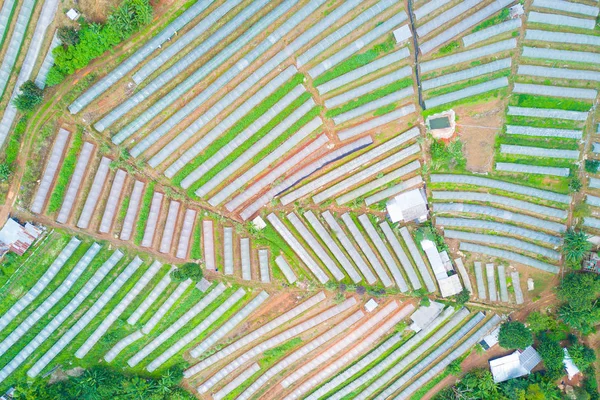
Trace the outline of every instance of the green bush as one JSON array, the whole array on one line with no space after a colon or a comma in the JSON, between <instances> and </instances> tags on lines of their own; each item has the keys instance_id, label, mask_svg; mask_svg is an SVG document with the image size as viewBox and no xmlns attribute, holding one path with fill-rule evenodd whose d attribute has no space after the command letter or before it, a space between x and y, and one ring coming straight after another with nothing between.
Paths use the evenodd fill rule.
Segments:
<instances>
[{"instance_id":1,"label":"green bush","mask_svg":"<svg viewBox=\"0 0 600 400\"><path fill-rule=\"evenodd\" d=\"M452 52L460 47L459 43L457 41L453 41L447 44L448 45L443 46L439 49L439 53L442 54L447 54Z\"/></svg>"},{"instance_id":2,"label":"green bush","mask_svg":"<svg viewBox=\"0 0 600 400\"><path fill-rule=\"evenodd\" d=\"M68 46L73 46L77 45L80 41L79 34L77 30L72 27L64 26L57 29L57 35L63 45Z\"/></svg>"},{"instance_id":3,"label":"green bush","mask_svg":"<svg viewBox=\"0 0 600 400\"><path fill-rule=\"evenodd\" d=\"M507 349L524 349L533 344L533 336L530 330L522 323L518 321L513 321L509 322L506 322L501 325L498 337L500 346Z\"/></svg>"},{"instance_id":4,"label":"green bush","mask_svg":"<svg viewBox=\"0 0 600 400\"><path fill-rule=\"evenodd\" d=\"M590 173L597 173L600 166L600 161L597 160L587 159L585 161L585 171L589 172Z\"/></svg>"},{"instance_id":5,"label":"green bush","mask_svg":"<svg viewBox=\"0 0 600 400\"><path fill-rule=\"evenodd\" d=\"M41 103L43 99L43 90L37 87L33 81L27 80L20 88L20 93L14 98L13 103L19 112L23 113L27 113L31 111L37 107Z\"/></svg>"},{"instance_id":6,"label":"green bush","mask_svg":"<svg viewBox=\"0 0 600 400\"><path fill-rule=\"evenodd\" d=\"M564 354L560 343L556 340L551 339L547 334L543 333L538 336L538 343L537 350L543 360L548 376L555 379L564 374L564 366L563 362Z\"/></svg>"},{"instance_id":7,"label":"green bush","mask_svg":"<svg viewBox=\"0 0 600 400\"><path fill-rule=\"evenodd\" d=\"M185 263L180 267L175 269L170 273L171 279L175 282L182 282L188 279L196 282L200 281L203 277L203 273L201 268L199 264L195 263Z\"/></svg>"},{"instance_id":8,"label":"green bush","mask_svg":"<svg viewBox=\"0 0 600 400\"><path fill-rule=\"evenodd\" d=\"M6 163L2 163L1 165L0 163L0 182L4 182L7 181L10 176L12 172L11 166Z\"/></svg>"}]
</instances>

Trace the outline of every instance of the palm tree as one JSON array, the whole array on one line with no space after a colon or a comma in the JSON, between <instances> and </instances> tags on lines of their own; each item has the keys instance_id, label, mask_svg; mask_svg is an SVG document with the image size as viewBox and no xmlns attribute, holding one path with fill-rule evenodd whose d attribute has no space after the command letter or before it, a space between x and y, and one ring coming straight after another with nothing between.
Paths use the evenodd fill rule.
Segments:
<instances>
[{"instance_id":1,"label":"palm tree","mask_svg":"<svg viewBox=\"0 0 600 400\"><path fill-rule=\"evenodd\" d=\"M566 262L571 268L579 269L584 258L588 254L592 247L592 245L588 240L588 235L582 231L576 231L570 227L563 235L564 241L562 252Z\"/></svg>"}]
</instances>

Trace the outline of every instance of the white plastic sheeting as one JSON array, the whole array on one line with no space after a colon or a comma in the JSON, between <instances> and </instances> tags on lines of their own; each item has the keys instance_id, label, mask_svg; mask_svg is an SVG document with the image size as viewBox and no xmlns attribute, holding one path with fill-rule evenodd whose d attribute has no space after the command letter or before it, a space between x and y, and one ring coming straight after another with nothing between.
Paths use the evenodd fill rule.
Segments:
<instances>
[{"instance_id":1,"label":"white plastic sheeting","mask_svg":"<svg viewBox=\"0 0 600 400\"><path fill-rule=\"evenodd\" d=\"M189 279L185 281L180 283L170 295L167 299L151 317L144 325L141 330L143 334L147 334L151 332L158 323L175 304L177 301L184 293L193 282Z\"/></svg>"},{"instance_id":2,"label":"white plastic sheeting","mask_svg":"<svg viewBox=\"0 0 600 400\"><path fill-rule=\"evenodd\" d=\"M269 296L267 292L262 291L239 311L236 313L224 324L212 334L200 343L200 344L190 351L190 355L195 358L199 357L213 346L228 333L239 324L246 320L252 312L253 312L267 300Z\"/></svg>"},{"instance_id":3,"label":"white plastic sheeting","mask_svg":"<svg viewBox=\"0 0 600 400\"><path fill-rule=\"evenodd\" d=\"M138 212L144 189L146 183L136 180L130 197L128 206L121 230L120 239L125 241L130 240L133 229L135 220Z\"/></svg>"},{"instance_id":4,"label":"white plastic sheeting","mask_svg":"<svg viewBox=\"0 0 600 400\"><path fill-rule=\"evenodd\" d=\"M73 206L75 202L89 162L92 157L91 156L95 146L89 142L85 142L83 145L77 160L75 168L73 172L59 212L56 221L63 224L67 222L71 213Z\"/></svg>"},{"instance_id":5,"label":"white plastic sheeting","mask_svg":"<svg viewBox=\"0 0 600 400\"><path fill-rule=\"evenodd\" d=\"M540 23L545 24L560 26L564 26L576 28L587 29L593 30L595 26L595 19L586 19L555 14L543 13L539 12L531 11L528 16L528 22Z\"/></svg>"},{"instance_id":6,"label":"white plastic sheeting","mask_svg":"<svg viewBox=\"0 0 600 400\"><path fill-rule=\"evenodd\" d=\"M401 49L375 60L370 63L355 69L318 86L317 87L318 92L322 95L328 92L348 84L359 79L364 76L368 75L395 63L399 63L410 55L409 48L405 47Z\"/></svg>"},{"instance_id":7,"label":"white plastic sheeting","mask_svg":"<svg viewBox=\"0 0 600 400\"><path fill-rule=\"evenodd\" d=\"M391 122L413 113L416 111L414 104L409 104L409 105L402 107L384 115L369 119L369 120L353 127L342 130L337 133L340 140L345 140L362 134L366 132L380 127Z\"/></svg>"},{"instance_id":8,"label":"white plastic sheeting","mask_svg":"<svg viewBox=\"0 0 600 400\"><path fill-rule=\"evenodd\" d=\"M327 108L333 108L353 99L365 95L378 89L380 89L412 74L412 70L410 67L406 66L381 77L373 80L343 93L328 99L324 103Z\"/></svg>"},{"instance_id":9,"label":"white plastic sheeting","mask_svg":"<svg viewBox=\"0 0 600 400\"><path fill-rule=\"evenodd\" d=\"M275 229L291 247L293 251L297 254L304 263L320 282L323 284L329 281L329 277L325 273L314 260L312 257L284 224L279 219L275 214L271 213L266 217Z\"/></svg>"},{"instance_id":10,"label":"white plastic sheeting","mask_svg":"<svg viewBox=\"0 0 600 400\"><path fill-rule=\"evenodd\" d=\"M288 262L281 255L276 257L275 262L276 264L284 275L288 282L288 283L292 284L292 283L296 282L297 278L291 267L290 267Z\"/></svg>"},{"instance_id":11,"label":"white plastic sheeting","mask_svg":"<svg viewBox=\"0 0 600 400\"><path fill-rule=\"evenodd\" d=\"M462 39L465 47L481 42L506 32L514 31L520 28L522 24L522 18L516 18L500 23L465 36Z\"/></svg>"},{"instance_id":12,"label":"white plastic sheeting","mask_svg":"<svg viewBox=\"0 0 600 400\"><path fill-rule=\"evenodd\" d=\"M170 252L177 221L180 206L180 202L171 200L169 206L164 229L163 230L159 251L162 253L168 253Z\"/></svg>"},{"instance_id":13,"label":"white plastic sheeting","mask_svg":"<svg viewBox=\"0 0 600 400\"><path fill-rule=\"evenodd\" d=\"M111 159L106 157L102 157L84 205L76 226L83 229L88 228L92 217L97 206L105 183L108 175Z\"/></svg>"},{"instance_id":14,"label":"white plastic sheeting","mask_svg":"<svg viewBox=\"0 0 600 400\"><path fill-rule=\"evenodd\" d=\"M233 248L233 227L223 227L223 252L224 274L227 275L233 275L234 271Z\"/></svg>"},{"instance_id":15,"label":"white plastic sheeting","mask_svg":"<svg viewBox=\"0 0 600 400\"><path fill-rule=\"evenodd\" d=\"M600 54L582 51L563 50L523 46L522 57L549 60L547 59L555 60L577 62L597 64L600 64Z\"/></svg>"},{"instance_id":16,"label":"white plastic sheeting","mask_svg":"<svg viewBox=\"0 0 600 400\"><path fill-rule=\"evenodd\" d=\"M183 259L187 258L190 241L192 237L192 231L194 227L197 211L192 209L187 209L184 215L183 223L177 247L176 254L176 258Z\"/></svg>"},{"instance_id":17,"label":"white plastic sheeting","mask_svg":"<svg viewBox=\"0 0 600 400\"><path fill-rule=\"evenodd\" d=\"M3 339L0 344L0 354L6 354L7 350L13 345L22 337L65 296L83 273L95 257L101 248L97 243L93 243L84 255L55 290L33 311L28 314L26 318ZM30 298L34 295L33 290L40 284L42 280L46 280L49 269L46 273L27 294L16 303L7 313L3 315L0 321L5 328L6 321L12 317L17 315L23 305L22 300ZM79 241L73 237L74 242L69 243L67 247L72 246L77 246ZM55 267L54 263L50 268ZM57 265L62 263L58 261ZM63 252L68 249L64 248Z\"/></svg>"},{"instance_id":18,"label":"white plastic sheeting","mask_svg":"<svg viewBox=\"0 0 600 400\"><path fill-rule=\"evenodd\" d=\"M534 157L541 157L565 159L577 160L579 157L579 150L551 149L539 147L512 145L501 144L500 148L500 153L505 154L522 155Z\"/></svg>"},{"instance_id":19,"label":"white plastic sheeting","mask_svg":"<svg viewBox=\"0 0 600 400\"><path fill-rule=\"evenodd\" d=\"M360 223L371 240L387 267L400 290L403 293L409 290L409 288L403 276L400 271L399 267L392 255L389 251L370 219L368 215L363 214L358 217Z\"/></svg>"},{"instance_id":20,"label":"white plastic sheeting","mask_svg":"<svg viewBox=\"0 0 600 400\"><path fill-rule=\"evenodd\" d=\"M303 214L306 219L325 245L330 251L354 283L359 283L362 279L358 272L354 267L350 261L339 247L327 230L322 224L312 211L308 211Z\"/></svg>"},{"instance_id":21,"label":"white plastic sheeting","mask_svg":"<svg viewBox=\"0 0 600 400\"><path fill-rule=\"evenodd\" d=\"M58 341L27 371L27 375L32 378L35 377L85 328L117 293L125 283L139 267L138 263L132 262L124 269L88 310L80 317L74 325L70 327L68 331L62 335ZM119 253L117 250L115 253Z\"/></svg>"},{"instance_id":22,"label":"white plastic sheeting","mask_svg":"<svg viewBox=\"0 0 600 400\"><path fill-rule=\"evenodd\" d=\"M547 175L563 177L568 177L570 174L570 169L565 167L549 167L516 163L507 163L497 162L496 165L496 170L500 171L532 174Z\"/></svg>"},{"instance_id":23,"label":"white plastic sheeting","mask_svg":"<svg viewBox=\"0 0 600 400\"><path fill-rule=\"evenodd\" d=\"M512 284L514 291L516 303L520 305L524 303L524 298L520 283L520 279L519 272L517 271L513 271L512 273L511 271L511 276Z\"/></svg>"},{"instance_id":24,"label":"white plastic sheeting","mask_svg":"<svg viewBox=\"0 0 600 400\"><path fill-rule=\"evenodd\" d=\"M425 104L426 108L431 108L463 99L508 86L508 79L505 77L501 77L493 80L474 85L464 89L459 90L425 100Z\"/></svg>"},{"instance_id":25,"label":"white plastic sheeting","mask_svg":"<svg viewBox=\"0 0 600 400\"><path fill-rule=\"evenodd\" d=\"M461 2L428 21L417 28L417 34L419 37L423 37L427 35L431 32L441 27L445 24L460 16L464 18L464 14L475 7L484 0L466 0Z\"/></svg>"},{"instance_id":26,"label":"white plastic sheeting","mask_svg":"<svg viewBox=\"0 0 600 400\"><path fill-rule=\"evenodd\" d=\"M339 305L332 307L305 321L253 347L223 367L215 374L196 389L201 393L205 393L217 383L242 365L249 359L253 358L267 350L273 348L291 338L301 334L306 331L313 328L317 325L336 317L341 313L356 305L356 299L350 298ZM188 377L193 375L198 372L196 366L184 371L184 377ZM250 336L262 329L261 328L247 336ZM269 324L270 330L275 329ZM252 340L257 339L255 336Z\"/></svg>"},{"instance_id":27,"label":"white plastic sheeting","mask_svg":"<svg viewBox=\"0 0 600 400\"><path fill-rule=\"evenodd\" d=\"M597 91L593 89L575 88L543 85L531 84L515 83L513 89L513 93L520 93L536 95L549 96L563 98L571 98L593 100L597 97Z\"/></svg>"},{"instance_id":28,"label":"white plastic sheeting","mask_svg":"<svg viewBox=\"0 0 600 400\"><path fill-rule=\"evenodd\" d=\"M419 5L421 6L415 10L414 14L417 20L419 20L426 16L433 14L447 4L451 2L451 0L432 0L424 3Z\"/></svg>"},{"instance_id":29,"label":"white plastic sheeting","mask_svg":"<svg viewBox=\"0 0 600 400\"><path fill-rule=\"evenodd\" d=\"M389 187L383 190L365 198L365 204L368 206L389 198L409 189L423 184L423 179L419 176L415 176L404 181Z\"/></svg>"},{"instance_id":30,"label":"white plastic sheeting","mask_svg":"<svg viewBox=\"0 0 600 400\"><path fill-rule=\"evenodd\" d=\"M15 5L16 0L7 0L3 2L2 7L0 11L0 41L3 39L7 29L11 25L9 24L12 12Z\"/></svg>"},{"instance_id":31,"label":"white plastic sheeting","mask_svg":"<svg viewBox=\"0 0 600 400\"><path fill-rule=\"evenodd\" d=\"M322 301L326 299L324 292L320 292L290 310L261 326L259 328L237 340L231 344L211 355L192 367L184 371L184 376L188 378L202 371L239 350L254 341L264 336L273 330L280 327L297 316L303 313ZM317 320L313 316L313 324L307 324L311 327L316 325ZM228 373L233 372L241 363L236 366L234 365ZM335 306L332 310L337 310L340 308ZM261 354L253 351L250 354ZM223 377L227 376L227 372L221 376ZM345 311L349 307L342 307ZM217 378L216 382L222 378Z\"/></svg>"},{"instance_id":32,"label":"white plastic sheeting","mask_svg":"<svg viewBox=\"0 0 600 400\"><path fill-rule=\"evenodd\" d=\"M132 313L127 320L128 324L132 325L138 322L139 320L150 307L153 304L161 297L171 282L170 271L168 271L161 279L157 284L144 299L136 309Z\"/></svg>"},{"instance_id":33,"label":"white plastic sheeting","mask_svg":"<svg viewBox=\"0 0 600 400\"><path fill-rule=\"evenodd\" d=\"M342 48L334 54L330 56L308 71L308 74L313 78L319 75L345 60L360 50L365 46L384 35L386 35L408 18L405 12L401 11L382 23L376 26L371 30L355 40L355 41Z\"/></svg>"},{"instance_id":34,"label":"white plastic sheeting","mask_svg":"<svg viewBox=\"0 0 600 400\"><path fill-rule=\"evenodd\" d=\"M496 286L495 268L493 263L486 263L486 272L488 292L490 301L494 302L498 300L498 292Z\"/></svg>"},{"instance_id":35,"label":"white plastic sheeting","mask_svg":"<svg viewBox=\"0 0 600 400\"><path fill-rule=\"evenodd\" d=\"M600 72L586 70L582 70L562 68L556 68L528 65L520 65L517 72L520 75L528 75L537 77L550 78L574 80L591 81L600 81ZM536 58L539 58L539 54Z\"/></svg>"},{"instance_id":36,"label":"white plastic sheeting","mask_svg":"<svg viewBox=\"0 0 600 400\"><path fill-rule=\"evenodd\" d=\"M542 262L532 258L509 251L495 248L492 247L465 242L461 242L460 246L460 250L463 251L479 253L495 257L502 258L529 266L552 273L557 273L561 270L557 266Z\"/></svg>"},{"instance_id":37,"label":"white plastic sheeting","mask_svg":"<svg viewBox=\"0 0 600 400\"><path fill-rule=\"evenodd\" d=\"M481 262L475 262L474 264L474 268L477 286L478 294L478 298L483 300L487 299L487 295L486 288L484 281L483 269L482 266Z\"/></svg>"},{"instance_id":38,"label":"white plastic sheeting","mask_svg":"<svg viewBox=\"0 0 600 400\"><path fill-rule=\"evenodd\" d=\"M352 217L351 217L349 213L344 213L341 218L361 250L375 271L384 286L389 287L394 284L380 262L376 255L358 228Z\"/></svg>"},{"instance_id":39,"label":"white plastic sheeting","mask_svg":"<svg viewBox=\"0 0 600 400\"><path fill-rule=\"evenodd\" d=\"M221 400L230 393L237 388L244 382L260 370L259 364L255 362L253 364L238 375L230 382L222 388L219 391L212 395L213 399L217 400Z\"/></svg>"},{"instance_id":40,"label":"white plastic sheeting","mask_svg":"<svg viewBox=\"0 0 600 400\"><path fill-rule=\"evenodd\" d=\"M525 40L531 40L538 41L559 43L576 44L590 46L600 46L600 37L593 35L579 34L575 33L546 31L544 30L527 29L525 33Z\"/></svg>"},{"instance_id":41,"label":"white plastic sheeting","mask_svg":"<svg viewBox=\"0 0 600 400\"><path fill-rule=\"evenodd\" d=\"M164 197L164 194L159 192L154 192L151 203L141 244L142 247L151 247L152 245L162 205L162 201Z\"/></svg>"},{"instance_id":42,"label":"white plastic sheeting","mask_svg":"<svg viewBox=\"0 0 600 400\"><path fill-rule=\"evenodd\" d=\"M40 89L44 89L46 85L46 81L47 75L54 62L53 50L61 44L61 42L57 35L55 31L52 41L36 77L35 79L35 83Z\"/></svg>"},{"instance_id":43,"label":"white plastic sheeting","mask_svg":"<svg viewBox=\"0 0 600 400\"><path fill-rule=\"evenodd\" d=\"M161 262L155 261L148 268L140 278L115 307L106 317L92 334L76 352L75 355L78 358L82 358L85 356L116 321L126 309L149 283L152 278L156 275L162 266ZM130 265L134 263L138 267L144 262L136 256Z\"/></svg>"},{"instance_id":44,"label":"white plastic sheeting","mask_svg":"<svg viewBox=\"0 0 600 400\"><path fill-rule=\"evenodd\" d=\"M202 0L195 3L169 24L159 33L148 41L132 55L120 64L113 70L75 100L68 108L72 114L76 114L89 104L148 57L152 53L159 48L186 25L195 18L211 4L214 0Z\"/></svg>"},{"instance_id":45,"label":"white plastic sheeting","mask_svg":"<svg viewBox=\"0 0 600 400\"><path fill-rule=\"evenodd\" d=\"M52 148L50 156L47 163L37 192L31 205L30 210L36 214L40 214L43 210L49 192L59 167L66 145L70 132L62 128L60 128Z\"/></svg>"},{"instance_id":46,"label":"white plastic sheeting","mask_svg":"<svg viewBox=\"0 0 600 400\"><path fill-rule=\"evenodd\" d=\"M592 17L597 17L599 12L598 7L589 5L581 4L575 2L556 0L533 0L533 7L545 8L572 13L579 14Z\"/></svg>"},{"instance_id":47,"label":"white plastic sheeting","mask_svg":"<svg viewBox=\"0 0 600 400\"><path fill-rule=\"evenodd\" d=\"M556 137L574 139L581 139L583 134L582 130L563 129L555 128L542 128L527 126L510 125L506 125L506 134L513 134L530 136L543 137Z\"/></svg>"},{"instance_id":48,"label":"white plastic sheeting","mask_svg":"<svg viewBox=\"0 0 600 400\"><path fill-rule=\"evenodd\" d=\"M414 88L410 86L372 101L333 117L334 124L338 125L363 115L372 111L375 111L380 108L403 100L414 94Z\"/></svg>"},{"instance_id":49,"label":"white plastic sheeting","mask_svg":"<svg viewBox=\"0 0 600 400\"><path fill-rule=\"evenodd\" d=\"M406 227L401 227L400 232L402 238L408 249L411 256L414 261L425 284L429 293L436 292L436 287L430 272L425 263L421 254L417 248L412 237L410 233Z\"/></svg>"},{"instance_id":50,"label":"white plastic sheeting","mask_svg":"<svg viewBox=\"0 0 600 400\"><path fill-rule=\"evenodd\" d=\"M106 276L123 256L121 252L117 250L111 256L94 274L62 310L55 316L51 320L25 347L21 349L17 355L4 366L0 372L0 382L3 381L30 356L39 346L43 344L48 337L57 330L66 319L73 314L80 305Z\"/></svg>"},{"instance_id":51,"label":"white plastic sheeting","mask_svg":"<svg viewBox=\"0 0 600 400\"><path fill-rule=\"evenodd\" d=\"M420 63L420 71L423 73L446 67L468 62L483 58L490 55L512 49L515 49L517 44L516 39L512 38L488 45L451 55Z\"/></svg>"},{"instance_id":52,"label":"white plastic sheeting","mask_svg":"<svg viewBox=\"0 0 600 400\"><path fill-rule=\"evenodd\" d=\"M115 174L114 180L113 180L100 225L99 230L100 233L108 233L112 225L117 209L126 178L128 174L123 170L119 169Z\"/></svg>"},{"instance_id":53,"label":"white plastic sheeting","mask_svg":"<svg viewBox=\"0 0 600 400\"><path fill-rule=\"evenodd\" d=\"M105 354L104 359L107 362L112 362L120 353L122 351L130 345L144 336L144 334L139 330L138 330L122 339L118 342Z\"/></svg>"},{"instance_id":54,"label":"white plastic sheeting","mask_svg":"<svg viewBox=\"0 0 600 400\"><path fill-rule=\"evenodd\" d=\"M350 174L359 168L363 167L386 152L391 151L416 137L420 135L418 128L413 128L364 153L350 161L334 169L305 185L281 197L282 204L286 205L308 194L316 192L320 188L341 177ZM336 191L332 189L330 192L335 195Z\"/></svg>"},{"instance_id":55,"label":"white plastic sheeting","mask_svg":"<svg viewBox=\"0 0 600 400\"><path fill-rule=\"evenodd\" d=\"M270 279L269 256L267 249L259 249L258 252L259 263L260 279L262 283L270 283L271 279Z\"/></svg>"},{"instance_id":56,"label":"white plastic sheeting","mask_svg":"<svg viewBox=\"0 0 600 400\"><path fill-rule=\"evenodd\" d=\"M474 78L480 76L491 73L511 67L511 59L509 58L499 60L495 61L456 72L444 75L438 77L423 81L422 86L423 90L427 90Z\"/></svg>"},{"instance_id":57,"label":"white plastic sheeting","mask_svg":"<svg viewBox=\"0 0 600 400\"><path fill-rule=\"evenodd\" d=\"M385 236L388 242L396 255L409 279L414 290L418 290L422 287L421 283L415 270L404 250L401 245L398 239L393 232L388 223L388 221L384 220L379 225Z\"/></svg>"},{"instance_id":58,"label":"white plastic sheeting","mask_svg":"<svg viewBox=\"0 0 600 400\"><path fill-rule=\"evenodd\" d=\"M241 267L242 279L247 281L251 280L251 255L250 238L240 238Z\"/></svg>"},{"instance_id":59,"label":"white plastic sheeting","mask_svg":"<svg viewBox=\"0 0 600 400\"><path fill-rule=\"evenodd\" d=\"M578 121L583 121L587 120L588 112L575 111L559 109L531 108L523 107L509 106L507 115L521 116L525 116L539 118L562 119Z\"/></svg>"},{"instance_id":60,"label":"white plastic sheeting","mask_svg":"<svg viewBox=\"0 0 600 400\"><path fill-rule=\"evenodd\" d=\"M502 190L508 192L527 196L566 204L570 204L571 201L570 196L560 194L545 190L525 186L488 178L475 176L466 175L432 174L431 179L432 183L442 183L465 184L478 186Z\"/></svg>"},{"instance_id":61,"label":"white plastic sheeting","mask_svg":"<svg viewBox=\"0 0 600 400\"><path fill-rule=\"evenodd\" d=\"M503 265L498 265L497 271L498 273L498 277L500 290L499 295L500 293L500 300L507 303L509 300L507 285L506 279L506 275L505 266Z\"/></svg>"},{"instance_id":62,"label":"white plastic sheeting","mask_svg":"<svg viewBox=\"0 0 600 400\"><path fill-rule=\"evenodd\" d=\"M127 362L130 367L134 367L162 344L182 329L188 322L199 314L210 304L226 290L225 286L221 283L220 283L180 317L176 321L153 340L141 349L134 355Z\"/></svg>"},{"instance_id":63,"label":"white plastic sheeting","mask_svg":"<svg viewBox=\"0 0 600 400\"><path fill-rule=\"evenodd\" d=\"M172 357L181 351L190 343L203 333L212 325L215 323L239 301L247 294L243 288L239 288L238 290L226 299L213 311L195 327L156 357L146 368L149 372L153 372Z\"/></svg>"},{"instance_id":64,"label":"white plastic sheeting","mask_svg":"<svg viewBox=\"0 0 600 400\"><path fill-rule=\"evenodd\" d=\"M211 271L215 271L217 267L216 265L214 235L213 224L213 220L203 220L202 231L203 244L204 254L205 267Z\"/></svg>"}]
</instances>

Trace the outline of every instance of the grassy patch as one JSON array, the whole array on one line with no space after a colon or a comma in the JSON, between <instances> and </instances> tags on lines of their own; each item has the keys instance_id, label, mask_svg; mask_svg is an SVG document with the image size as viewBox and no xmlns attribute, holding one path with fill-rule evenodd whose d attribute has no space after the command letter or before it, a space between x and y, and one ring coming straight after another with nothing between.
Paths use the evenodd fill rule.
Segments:
<instances>
[{"instance_id":1,"label":"grassy patch","mask_svg":"<svg viewBox=\"0 0 600 400\"><path fill-rule=\"evenodd\" d=\"M149 214L152 200L154 192L155 182L150 182L147 187L143 197L142 204L139 213L138 219L136 225L136 230L135 234L134 241L136 245L140 245L144 234L145 228Z\"/></svg>"},{"instance_id":2,"label":"grassy patch","mask_svg":"<svg viewBox=\"0 0 600 400\"><path fill-rule=\"evenodd\" d=\"M199 218L196 223L192 237L192 241L190 253L190 257L197 260L202 259L201 241L202 239L202 222Z\"/></svg>"},{"instance_id":3,"label":"grassy patch","mask_svg":"<svg viewBox=\"0 0 600 400\"><path fill-rule=\"evenodd\" d=\"M508 19L510 13L508 8L505 8L497 15L485 21L478 25L474 28L472 30L473 33L503 22Z\"/></svg>"},{"instance_id":4,"label":"grassy patch","mask_svg":"<svg viewBox=\"0 0 600 400\"><path fill-rule=\"evenodd\" d=\"M452 52L460 47L460 45L458 41L453 41L441 47L438 52L439 54L444 55L448 54Z\"/></svg>"},{"instance_id":5,"label":"grassy patch","mask_svg":"<svg viewBox=\"0 0 600 400\"><path fill-rule=\"evenodd\" d=\"M511 96L510 105L535 108L548 108L561 109L575 111L581 111L586 112L590 110L591 106L590 102L586 101L562 98L557 98L525 94L516 94L516 93Z\"/></svg>"},{"instance_id":6,"label":"grassy patch","mask_svg":"<svg viewBox=\"0 0 600 400\"><path fill-rule=\"evenodd\" d=\"M59 210L63 201L66 189L75 169L77 161L77 157L83 144L83 127L78 127L74 135L69 149L65 157L62 165L48 205L48 213L53 213Z\"/></svg>"},{"instance_id":7,"label":"grassy patch","mask_svg":"<svg viewBox=\"0 0 600 400\"><path fill-rule=\"evenodd\" d=\"M392 103L381 107L377 109L373 112L373 116L379 116L384 115L394 110L395 110L398 105L398 103Z\"/></svg>"},{"instance_id":8,"label":"grassy patch","mask_svg":"<svg viewBox=\"0 0 600 400\"><path fill-rule=\"evenodd\" d=\"M446 144L440 140L434 140L430 146L431 162L431 169L439 171L464 170L466 166L466 159L463 153L463 144L459 138Z\"/></svg>"},{"instance_id":9,"label":"grassy patch","mask_svg":"<svg viewBox=\"0 0 600 400\"><path fill-rule=\"evenodd\" d=\"M331 109L326 112L326 117L333 117L358 107L364 104L369 103L375 100L409 86L412 84L412 78L409 77L385 86L372 92L359 97L337 108Z\"/></svg>"},{"instance_id":10,"label":"grassy patch","mask_svg":"<svg viewBox=\"0 0 600 400\"><path fill-rule=\"evenodd\" d=\"M483 83L502 77L508 77L511 73L510 68L502 71L498 71L492 74L482 76L467 80L456 84L435 89L428 91L426 98L434 97L464 89L475 85Z\"/></svg>"},{"instance_id":11,"label":"grassy patch","mask_svg":"<svg viewBox=\"0 0 600 400\"><path fill-rule=\"evenodd\" d=\"M376 45L372 48L362 53L353 56L325 72L313 81L314 86L318 86L335 78L371 62L381 55L389 52L393 50L396 42L391 34L384 42Z\"/></svg>"},{"instance_id":12,"label":"grassy patch","mask_svg":"<svg viewBox=\"0 0 600 400\"><path fill-rule=\"evenodd\" d=\"M496 98L503 98L507 96L508 88L505 87L480 94L441 105L422 111L423 118L427 118L428 116L433 115L442 111L450 109L459 105L468 104L476 104L485 103L490 101Z\"/></svg>"},{"instance_id":13,"label":"grassy patch","mask_svg":"<svg viewBox=\"0 0 600 400\"><path fill-rule=\"evenodd\" d=\"M566 129L581 130L584 123L584 121L565 120L548 118L541 118L522 116L516 116L506 115L506 125L516 125L537 127L544 128L553 128Z\"/></svg>"}]
</instances>

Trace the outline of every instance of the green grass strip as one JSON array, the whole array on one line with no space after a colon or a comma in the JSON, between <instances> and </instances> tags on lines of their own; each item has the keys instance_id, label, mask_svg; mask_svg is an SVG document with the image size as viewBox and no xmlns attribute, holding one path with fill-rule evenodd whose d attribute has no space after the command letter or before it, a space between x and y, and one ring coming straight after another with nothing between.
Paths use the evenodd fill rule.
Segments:
<instances>
[{"instance_id":1,"label":"green grass strip","mask_svg":"<svg viewBox=\"0 0 600 400\"><path fill-rule=\"evenodd\" d=\"M314 86L318 86L337 77L342 75L355 69L370 63L381 55L389 52L393 50L395 46L395 40L391 34L384 42L376 45L364 52L353 56L325 72L316 78L313 82Z\"/></svg>"},{"instance_id":2,"label":"green grass strip","mask_svg":"<svg viewBox=\"0 0 600 400\"><path fill-rule=\"evenodd\" d=\"M481 23L474 28L472 29L472 33L479 31L492 26L500 23L503 22L508 19L509 15L510 12L508 8L504 8L500 13L489 19Z\"/></svg>"},{"instance_id":3,"label":"green grass strip","mask_svg":"<svg viewBox=\"0 0 600 400\"><path fill-rule=\"evenodd\" d=\"M136 229L134 241L135 245L140 245L144 234L145 228L149 214L152 200L154 192L155 182L150 182L145 192L137 223L136 224Z\"/></svg>"},{"instance_id":4,"label":"green grass strip","mask_svg":"<svg viewBox=\"0 0 600 400\"><path fill-rule=\"evenodd\" d=\"M66 155L60 171L58 177L48 204L48 213L56 213L60 208L64 198L66 189L75 169L77 161L77 157L83 144L83 129L78 127L78 128L74 135L69 149Z\"/></svg>"},{"instance_id":5,"label":"green grass strip","mask_svg":"<svg viewBox=\"0 0 600 400\"><path fill-rule=\"evenodd\" d=\"M558 119L521 116L507 115L506 118L506 125L515 125L536 127L543 128L556 128L563 129L582 130L585 123L585 121L564 120Z\"/></svg>"},{"instance_id":6,"label":"green grass strip","mask_svg":"<svg viewBox=\"0 0 600 400\"><path fill-rule=\"evenodd\" d=\"M204 153L195 158L192 162L187 164L177 173L173 179L173 183L179 186L182 180L200 165L209 159L219 150L234 139L244 130L270 109L296 86L302 83L305 75L297 74L277 90L240 120L225 134L216 140L206 149ZM301 104L310 97L310 93L305 93L299 97L303 99Z\"/></svg>"},{"instance_id":7,"label":"green grass strip","mask_svg":"<svg viewBox=\"0 0 600 400\"><path fill-rule=\"evenodd\" d=\"M473 96L437 106L426 110L422 111L423 118L427 118L429 116L440 112L446 110L450 109L459 105L469 104L471 105L489 102L496 98L503 98L507 96L508 88L502 88L479 94L480 95Z\"/></svg>"},{"instance_id":8,"label":"green grass strip","mask_svg":"<svg viewBox=\"0 0 600 400\"><path fill-rule=\"evenodd\" d=\"M513 93L510 99L510 105L523 107L538 108L548 108L561 109L575 111L581 111L586 112L590 110L592 102L579 100L562 98L557 98L525 94L519 94Z\"/></svg>"},{"instance_id":9,"label":"green grass strip","mask_svg":"<svg viewBox=\"0 0 600 400\"><path fill-rule=\"evenodd\" d=\"M333 117L363 105L364 104L369 103L384 96L412 85L412 76L404 79L397 81L376 90L370 93L361 96L345 104L340 107L328 110L326 114L327 117Z\"/></svg>"},{"instance_id":10,"label":"green grass strip","mask_svg":"<svg viewBox=\"0 0 600 400\"><path fill-rule=\"evenodd\" d=\"M202 259L201 241L202 229L202 221L199 219L197 219L192 238L191 248L190 253L190 257L197 260Z\"/></svg>"},{"instance_id":11,"label":"green grass strip","mask_svg":"<svg viewBox=\"0 0 600 400\"><path fill-rule=\"evenodd\" d=\"M509 77L511 73L510 69L505 69L507 70L498 71L492 74L482 76L452 85L439 88L428 91L426 98L430 98L453 92L464 89L468 87L472 86L493 80L502 77Z\"/></svg>"},{"instance_id":12,"label":"green grass strip","mask_svg":"<svg viewBox=\"0 0 600 400\"><path fill-rule=\"evenodd\" d=\"M498 149L500 144L518 145L539 147L551 149L559 149L578 150L578 143L575 139L570 139L550 137L534 137L518 135L499 135L497 137Z\"/></svg>"}]
</instances>

